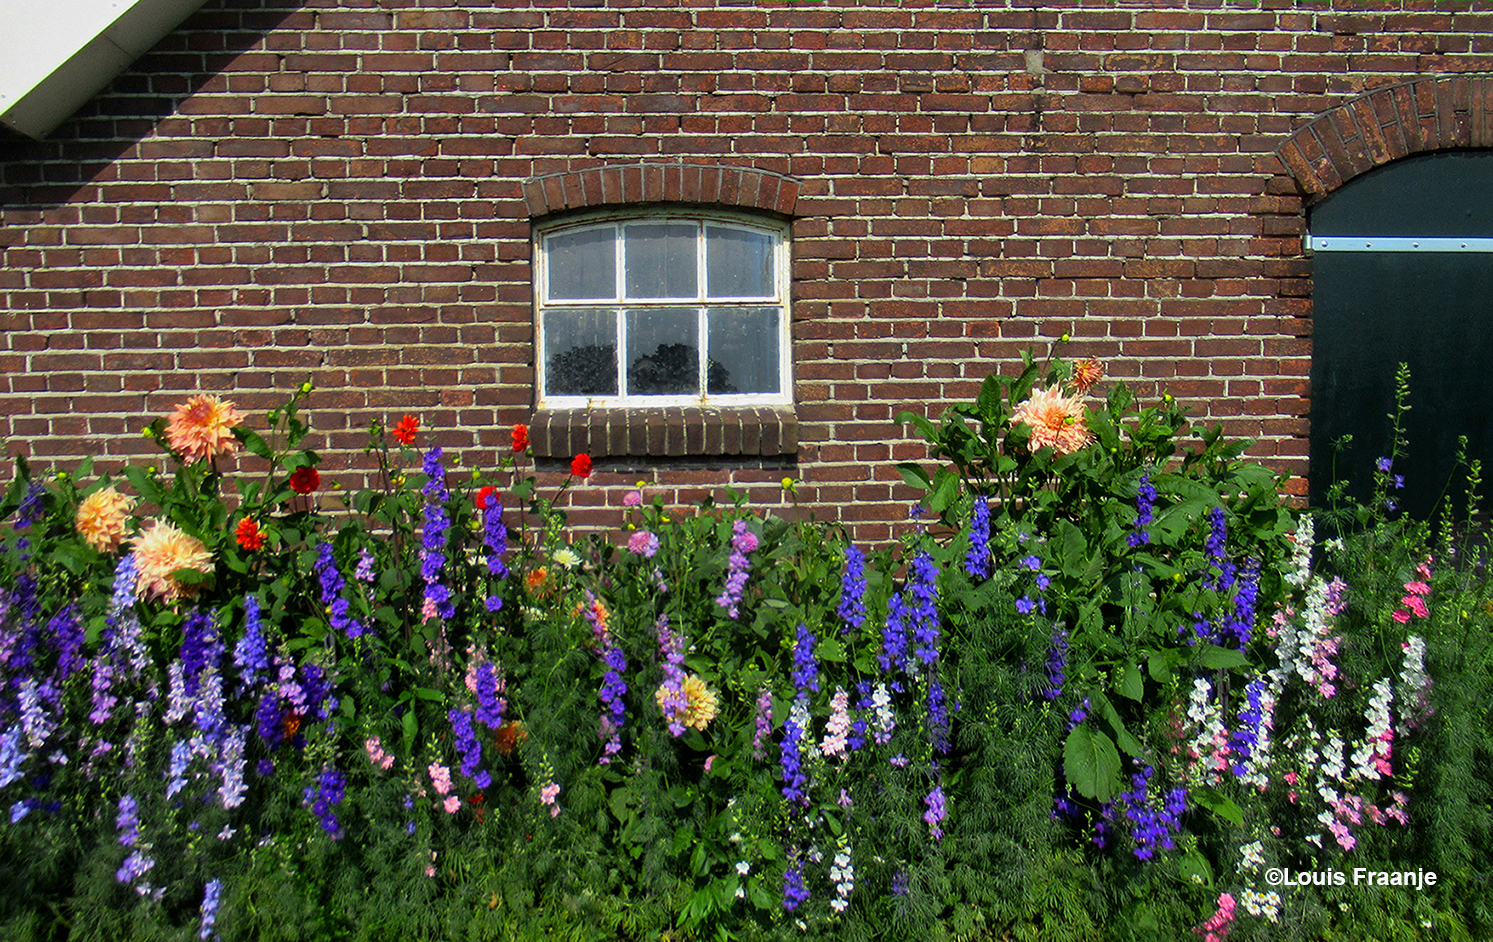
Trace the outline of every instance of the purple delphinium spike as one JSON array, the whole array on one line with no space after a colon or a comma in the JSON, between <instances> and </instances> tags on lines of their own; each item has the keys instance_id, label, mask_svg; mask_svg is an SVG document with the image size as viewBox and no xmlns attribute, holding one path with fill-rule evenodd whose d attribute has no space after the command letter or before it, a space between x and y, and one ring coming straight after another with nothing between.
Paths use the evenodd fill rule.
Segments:
<instances>
[{"instance_id":1,"label":"purple delphinium spike","mask_svg":"<svg viewBox=\"0 0 1493 942\"><path fill-rule=\"evenodd\" d=\"M796 641L794 647L794 667L790 678L800 695L805 695L807 691L820 692L819 672L814 652L817 641L801 621L797 628Z\"/></svg>"},{"instance_id":2,"label":"purple delphinium spike","mask_svg":"<svg viewBox=\"0 0 1493 942\"><path fill-rule=\"evenodd\" d=\"M221 881L216 878L207 883L204 889L204 896L200 910L200 919L198 937L202 942L219 937L215 929L217 914L220 903Z\"/></svg>"},{"instance_id":3,"label":"purple delphinium spike","mask_svg":"<svg viewBox=\"0 0 1493 942\"><path fill-rule=\"evenodd\" d=\"M315 788L307 786L304 792L305 801L311 805L313 813L319 818L322 828L335 840L343 837L343 830L333 808L342 801L345 793L345 776L334 768L328 767L320 773Z\"/></svg>"},{"instance_id":4,"label":"purple delphinium spike","mask_svg":"<svg viewBox=\"0 0 1493 942\"><path fill-rule=\"evenodd\" d=\"M865 555L853 545L848 545L844 552L845 571L842 580L842 593L836 609L836 614L842 622L842 634L847 634L863 625L867 616L864 601L867 585L865 574Z\"/></svg>"},{"instance_id":5,"label":"purple delphinium spike","mask_svg":"<svg viewBox=\"0 0 1493 942\"><path fill-rule=\"evenodd\" d=\"M809 783L802 767L804 741L807 735L809 718L806 695L801 695L796 699L784 726L784 734L780 752L781 777L783 782L782 795L791 804L807 807L809 802L808 789Z\"/></svg>"},{"instance_id":6,"label":"purple delphinium spike","mask_svg":"<svg viewBox=\"0 0 1493 942\"><path fill-rule=\"evenodd\" d=\"M1249 761L1257 745L1263 717L1262 700L1266 682L1265 678L1257 678L1246 687L1246 707L1238 714L1239 726L1231 735L1232 747L1231 771L1237 776L1244 776L1248 771Z\"/></svg>"},{"instance_id":7,"label":"purple delphinium spike","mask_svg":"<svg viewBox=\"0 0 1493 942\"><path fill-rule=\"evenodd\" d=\"M938 571L930 554L920 553L913 559L913 574L907 587L916 601L911 613L911 639L916 645L914 652L928 667L938 660L939 621L936 607Z\"/></svg>"},{"instance_id":8,"label":"purple delphinium spike","mask_svg":"<svg viewBox=\"0 0 1493 942\"><path fill-rule=\"evenodd\" d=\"M487 550L486 561L490 574L500 579L510 574L504 558L508 548L508 538L507 529L502 520L503 508L495 493L488 496L488 506L483 509L483 539Z\"/></svg>"},{"instance_id":9,"label":"purple delphinium spike","mask_svg":"<svg viewBox=\"0 0 1493 942\"><path fill-rule=\"evenodd\" d=\"M331 543L323 541L318 548L318 559L314 567L319 580L321 604L328 610L329 622L332 629L344 634L350 639L360 638L365 633L365 625L350 616L350 601L344 594L346 583L337 566Z\"/></svg>"},{"instance_id":10,"label":"purple delphinium spike","mask_svg":"<svg viewBox=\"0 0 1493 942\"><path fill-rule=\"evenodd\" d=\"M247 690L255 683L260 674L270 670L270 664L263 634L261 612L258 598L251 594L244 597L245 619L245 629L234 649L234 663L239 671L241 689Z\"/></svg>"},{"instance_id":11,"label":"purple delphinium spike","mask_svg":"<svg viewBox=\"0 0 1493 942\"><path fill-rule=\"evenodd\" d=\"M1239 650L1243 651L1252 637L1259 589L1260 565L1257 559L1251 558L1246 563L1235 585L1233 615L1230 625L1230 633L1237 642Z\"/></svg>"},{"instance_id":12,"label":"purple delphinium spike","mask_svg":"<svg viewBox=\"0 0 1493 942\"><path fill-rule=\"evenodd\" d=\"M1137 500L1137 517L1132 531L1127 537L1127 543L1132 549L1148 544L1150 540L1147 525L1152 523L1157 492L1147 473L1139 478Z\"/></svg>"},{"instance_id":13,"label":"purple delphinium spike","mask_svg":"<svg viewBox=\"0 0 1493 942\"><path fill-rule=\"evenodd\" d=\"M990 512L988 500L983 494L975 500L970 532L970 547L966 556L965 569L970 576L977 578L988 578L991 572L990 529Z\"/></svg>"},{"instance_id":14,"label":"purple delphinium spike","mask_svg":"<svg viewBox=\"0 0 1493 942\"><path fill-rule=\"evenodd\" d=\"M59 654L58 666L65 680L84 665L81 653L84 643L84 629L77 615L77 605L70 603L48 622L47 630Z\"/></svg>"},{"instance_id":15,"label":"purple delphinium spike","mask_svg":"<svg viewBox=\"0 0 1493 942\"><path fill-rule=\"evenodd\" d=\"M1233 563L1229 561L1227 553L1227 526L1225 512L1222 507L1215 507L1209 514L1210 533L1206 545L1207 556L1212 568L1217 568L1217 574L1210 572L1204 575L1203 582L1204 587L1222 591L1228 591L1234 584L1236 569Z\"/></svg>"},{"instance_id":16,"label":"purple delphinium spike","mask_svg":"<svg viewBox=\"0 0 1493 942\"><path fill-rule=\"evenodd\" d=\"M454 708L448 711L448 719L452 726L456 748L462 759L461 773L473 780L479 788L484 789L491 785L491 777L488 771L481 768L481 745L475 733L472 716L469 711Z\"/></svg>"},{"instance_id":17,"label":"purple delphinium spike","mask_svg":"<svg viewBox=\"0 0 1493 942\"><path fill-rule=\"evenodd\" d=\"M1047 662L1048 683L1043 690L1043 696L1050 701L1055 701L1060 695L1064 684L1069 644L1067 628L1058 626L1053 635Z\"/></svg>"},{"instance_id":18,"label":"purple delphinium spike","mask_svg":"<svg viewBox=\"0 0 1493 942\"><path fill-rule=\"evenodd\" d=\"M599 696L605 710L601 719L600 734L604 740L603 753L597 764L609 764L612 757L621 751L621 731L624 724L626 711L623 698L628 690L623 675L627 667L624 653L608 634L604 637L601 658L606 668Z\"/></svg>"},{"instance_id":19,"label":"purple delphinium spike","mask_svg":"<svg viewBox=\"0 0 1493 942\"><path fill-rule=\"evenodd\" d=\"M804 883L801 865L795 861L785 870L784 879L783 908L788 912L792 912L809 899L810 895Z\"/></svg>"},{"instance_id":20,"label":"purple delphinium spike","mask_svg":"<svg viewBox=\"0 0 1493 942\"><path fill-rule=\"evenodd\" d=\"M224 651L224 647L215 629L213 617L194 609L183 624L183 638L180 653L183 669L184 692L189 698L197 695L201 673L206 667L219 667Z\"/></svg>"},{"instance_id":21,"label":"purple delphinium spike","mask_svg":"<svg viewBox=\"0 0 1493 942\"><path fill-rule=\"evenodd\" d=\"M423 507L421 574L426 584L424 592L425 608L433 611L443 619L454 618L455 608L451 601L449 588L439 582L446 558L445 548L450 527L450 519L444 504L449 495L444 483L444 471L440 462L441 450L438 446L431 449L424 458L424 471L429 478L422 492L428 498Z\"/></svg>"},{"instance_id":22,"label":"purple delphinium spike","mask_svg":"<svg viewBox=\"0 0 1493 942\"><path fill-rule=\"evenodd\" d=\"M722 594L715 600L719 606L727 609L728 616L733 619L739 617L739 607L749 575L750 560L748 556L759 547L758 538L748 529L745 520L737 519L733 524L732 551L729 557L726 582Z\"/></svg>"},{"instance_id":23,"label":"purple delphinium spike","mask_svg":"<svg viewBox=\"0 0 1493 942\"><path fill-rule=\"evenodd\" d=\"M946 700L941 682L935 674L929 682L928 691L928 719L931 745L935 752L946 755L950 749L950 722Z\"/></svg>"},{"instance_id":24,"label":"purple delphinium spike","mask_svg":"<svg viewBox=\"0 0 1493 942\"><path fill-rule=\"evenodd\" d=\"M503 678L497 667L485 659L478 667L475 673L475 692L477 703L475 718L490 730L496 730L503 725L507 702L502 696L506 686Z\"/></svg>"},{"instance_id":25,"label":"purple delphinium spike","mask_svg":"<svg viewBox=\"0 0 1493 942\"><path fill-rule=\"evenodd\" d=\"M119 843L126 847L135 847L140 838L138 805L133 795L127 793L119 799L116 825L120 832Z\"/></svg>"},{"instance_id":26,"label":"purple delphinium spike","mask_svg":"<svg viewBox=\"0 0 1493 942\"><path fill-rule=\"evenodd\" d=\"M770 690L764 686L759 692L756 700L754 718L753 758L760 761L766 759L766 746L771 737L773 704Z\"/></svg>"},{"instance_id":27,"label":"purple delphinium spike","mask_svg":"<svg viewBox=\"0 0 1493 942\"><path fill-rule=\"evenodd\" d=\"M941 841L945 835L941 825L947 816L946 801L941 785L936 785L924 799L925 805L928 809L923 816L924 821L929 825L931 837L936 841Z\"/></svg>"},{"instance_id":28,"label":"purple delphinium spike","mask_svg":"<svg viewBox=\"0 0 1493 942\"><path fill-rule=\"evenodd\" d=\"M685 728L683 720L688 708L688 700L684 690L685 675L683 670L684 654L683 638L670 629L668 616L664 613L656 622L660 653L663 659L664 685L664 695L660 703L670 734L676 738L683 735Z\"/></svg>"}]
</instances>

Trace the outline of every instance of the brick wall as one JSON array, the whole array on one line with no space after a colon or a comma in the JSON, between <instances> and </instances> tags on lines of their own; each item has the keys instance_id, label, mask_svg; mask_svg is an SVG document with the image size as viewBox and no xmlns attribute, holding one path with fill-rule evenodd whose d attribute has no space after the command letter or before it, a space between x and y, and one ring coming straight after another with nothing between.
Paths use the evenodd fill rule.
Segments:
<instances>
[{"instance_id":1,"label":"brick wall","mask_svg":"<svg viewBox=\"0 0 1493 942\"><path fill-rule=\"evenodd\" d=\"M197 388L226 392L245 409L265 410L309 376L323 467L356 481L367 423L413 412L470 466L505 453L510 425L531 419L533 369L530 240L537 177L651 163L760 170L791 185L797 454L603 460L578 503L614 505L639 478L683 501L733 483L759 503L782 505L779 478L799 476L798 508L854 524L861 539L887 539L911 498L889 463L925 453L892 416L971 397L985 374L1064 333L1148 398L1164 387L1258 444L1255 454L1304 475L1309 413L1310 262L1302 250L1306 202L1395 154L1383 144L1381 111L1439 131L1398 138L1405 151L1481 144L1481 84L1413 80L1493 69L1493 15L1433 0L1228 0L797 3L434 0L213 0L44 142L0 141L0 433L8 450L67 467L88 453L113 461L153 452L138 428ZM582 523L616 520L581 508Z\"/></svg>"}]
</instances>

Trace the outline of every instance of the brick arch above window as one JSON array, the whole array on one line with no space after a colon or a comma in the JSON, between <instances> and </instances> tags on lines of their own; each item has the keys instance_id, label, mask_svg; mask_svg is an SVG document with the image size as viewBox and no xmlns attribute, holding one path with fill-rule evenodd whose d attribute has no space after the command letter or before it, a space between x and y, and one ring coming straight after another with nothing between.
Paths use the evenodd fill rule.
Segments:
<instances>
[{"instance_id":1,"label":"brick arch above window","mask_svg":"<svg viewBox=\"0 0 1493 942\"><path fill-rule=\"evenodd\" d=\"M793 216L800 185L798 180L773 172L745 167L681 162L641 162L559 172L533 177L525 181L524 194L529 215L535 218L563 211L647 203L675 203L726 206Z\"/></svg>"},{"instance_id":2,"label":"brick arch above window","mask_svg":"<svg viewBox=\"0 0 1493 942\"><path fill-rule=\"evenodd\" d=\"M1376 89L1323 113L1293 134L1276 154L1310 200L1321 199L1363 173L1403 156L1443 149L1493 147L1493 74L1479 73L1425 77Z\"/></svg>"}]
</instances>

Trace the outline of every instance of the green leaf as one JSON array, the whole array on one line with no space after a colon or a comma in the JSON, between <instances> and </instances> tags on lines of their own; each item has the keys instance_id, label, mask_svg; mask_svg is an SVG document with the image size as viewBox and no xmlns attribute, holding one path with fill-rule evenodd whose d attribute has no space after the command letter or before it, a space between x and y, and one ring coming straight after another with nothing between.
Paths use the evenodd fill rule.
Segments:
<instances>
[{"instance_id":1,"label":"green leaf","mask_svg":"<svg viewBox=\"0 0 1493 942\"><path fill-rule=\"evenodd\" d=\"M245 427L237 426L230 430L236 439L251 453L267 460L273 460L274 455L270 447L257 432Z\"/></svg>"},{"instance_id":2,"label":"green leaf","mask_svg":"<svg viewBox=\"0 0 1493 942\"><path fill-rule=\"evenodd\" d=\"M159 506L164 504L164 492L157 482L148 474L145 468L133 465L123 468L123 473L137 493L146 500Z\"/></svg>"},{"instance_id":3,"label":"green leaf","mask_svg":"<svg viewBox=\"0 0 1493 942\"><path fill-rule=\"evenodd\" d=\"M896 468L903 479L909 485L924 491L931 489L932 485L928 474L921 466L914 463L898 463Z\"/></svg>"},{"instance_id":4,"label":"green leaf","mask_svg":"<svg viewBox=\"0 0 1493 942\"><path fill-rule=\"evenodd\" d=\"M1200 646L1200 662L1203 667L1210 669L1228 669L1247 665L1248 661L1244 653L1234 649L1228 649L1209 644Z\"/></svg>"},{"instance_id":5,"label":"green leaf","mask_svg":"<svg viewBox=\"0 0 1493 942\"><path fill-rule=\"evenodd\" d=\"M913 424L924 439L930 442L936 441L939 437L938 433L934 425L924 416L908 411L903 411L898 413L895 420L898 424Z\"/></svg>"},{"instance_id":6,"label":"green leaf","mask_svg":"<svg viewBox=\"0 0 1493 942\"><path fill-rule=\"evenodd\" d=\"M1057 527L1061 557L1060 561L1063 573L1070 578L1079 578L1087 567L1087 543L1081 530L1068 520L1059 520Z\"/></svg>"},{"instance_id":7,"label":"green leaf","mask_svg":"<svg viewBox=\"0 0 1493 942\"><path fill-rule=\"evenodd\" d=\"M1088 724L1079 724L1069 734L1064 746L1064 773L1068 781L1085 797L1104 802L1111 801L1118 791L1121 759L1113 741L1104 733L1095 731Z\"/></svg>"},{"instance_id":8,"label":"green leaf","mask_svg":"<svg viewBox=\"0 0 1493 942\"><path fill-rule=\"evenodd\" d=\"M1193 790L1192 795L1197 804L1209 810L1219 817L1237 826L1242 826L1244 822L1243 812L1232 800L1209 787L1202 787Z\"/></svg>"},{"instance_id":9,"label":"green leaf","mask_svg":"<svg viewBox=\"0 0 1493 942\"><path fill-rule=\"evenodd\" d=\"M1118 747L1130 756L1139 756L1142 751L1141 745L1125 727L1123 721L1110 700L1103 693L1096 691L1090 695L1094 711L1110 728Z\"/></svg>"},{"instance_id":10,"label":"green leaf","mask_svg":"<svg viewBox=\"0 0 1493 942\"><path fill-rule=\"evenodd\" d=\"M414 696L431 701L439 702L444 699L441 691L430 688L415 687L411 689Z\"/></svg>"},{"instance_id":11,"label":"green leaf","mask_svg":"<svg viewBox=\"0 0 1493 942\"><path fill-rule=\"evenodd\" d=\"M933 490L925 503L927 510L934 514L940 514L957 500L959 489L959 482L957 476L950 470L942 467L935 476Z\"/></svg>"},{"instance_id":12,"label":"green leaf","mask_svg":"<svg viewBox=\"0 0 1493 942\"><path fill-rule=\"evenodd\" d=\"M836 638L828 638L819 644L815 653L820 660L837 663L845 661L846 655L843 644Z\"/></svg>"},{"instance_id":13,"label":"green leaf","mask_svg":"<svg viewBox=\"0 0 1493 942\"><path fill-rule=\"evenodd\" d=\"M1173 652L1156 652L1148 658L1148 672L1153 680L1163 685L1171 682L1173 675L1173 670L1177 662L1177 655Z\"/></svg>"},{"instance_id":14,"label":"green leaf","mask_svg":"<svg viewBox=\"0 0 1493 942\"><path fill-rule=\"evenodd\" d=\"M1144 691L1144 678L1139 668L1135 662L1131 661L1120 665L1118 682L1116 688L1121 695L1138 702L1143 699Z\"/></svg>"}]
</instances>

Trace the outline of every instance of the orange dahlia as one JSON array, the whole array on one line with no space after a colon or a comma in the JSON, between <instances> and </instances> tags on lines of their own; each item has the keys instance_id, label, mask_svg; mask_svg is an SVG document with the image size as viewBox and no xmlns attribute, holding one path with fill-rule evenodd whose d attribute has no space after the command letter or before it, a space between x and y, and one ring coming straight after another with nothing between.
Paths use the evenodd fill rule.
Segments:
<instances>
[{"instance_id":1,"label":"orange dahlia","mask_svg":"<svg viewBox=\"0 0 1493 942\"><path fill-rule=\"evenodd\" d=\"M206 573L212 572L212 558L204 543L165 521L156 518L134 543L134 552L138 573L135 589L136 595L142 599L155 597L167 602L173 602L194 594L199 587L178 582L170 574L179 569L191 569Z\"/></svg>"},{"instance_id":2,"label":"orange dahlia","mask_svg":"<svg viewBox=\"0 0 1493 942\"><path fill-rule=\"evenodd\" d=\"M233 403L223 401L214 396L199 394L176 406L176 412L169 418L166 434L170 447L190 463L237 451L238 443L231 433L232 427L242 423L245 417L236 410Z\"/></svg>"},{"instance_id":3,"label":"orange dahlia","mask_svg":"<svg viewBox=\"0 0 1493 942\"><path fill-rule=\"evenodd\" d=\"M1050 447L1060 455L1074 452L1093 442L1093 436L1087 427L1084 409L1077 396L1065 398L1058 389L1036 390L1012 414L1012 424L1027 424L1031 430L1028 447L1034 453L1044 447Z\"/></svg>"},{"instance_id":4,"label":"orange dahlia","mask_svg":"<svg viewBox=\"0 0 1493 942\"><path fill-rule=\"evenodd\" d=\"M129 514L135 503L134 499L121 494L111 486L88 495L81 501L76 518L76 528L86 543L101 553L114 552L124 540Z\"/></svg>"},{"instance_id":5,"label":"orange dahlia","mask_svg":"<svg viewBox=\"0 0 1493 942\"><path fill-rule=\"evenodd\" d=\"M1086 393L1103 378L1105 371L1102 363L1097 358L1090 358L1079 362L1074 366L1073 381L1076 392L1081 395Z\"/></svg>"}]
</instances>

